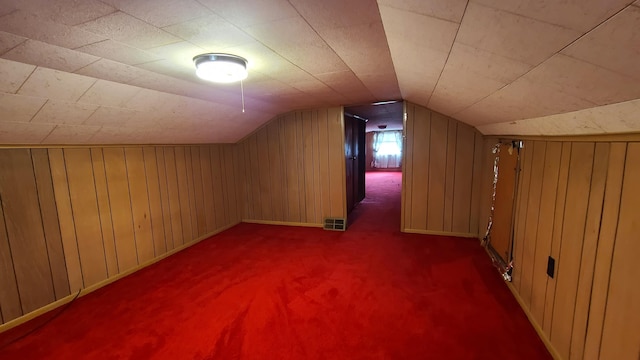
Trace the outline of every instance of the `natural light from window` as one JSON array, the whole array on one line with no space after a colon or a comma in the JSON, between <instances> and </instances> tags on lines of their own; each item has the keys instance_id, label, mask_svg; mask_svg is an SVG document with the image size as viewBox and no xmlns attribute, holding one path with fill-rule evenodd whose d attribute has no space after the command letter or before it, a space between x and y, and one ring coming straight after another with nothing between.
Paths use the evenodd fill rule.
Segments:
<instances>
[{"instance_id":1,"label":"natural light from window","mask_svg":"<svg viewBox=\"0 0 640 360\"><path fill-rule=\"evenodd\" d=\"M383 137L378 149L377 154L381 156L388 155L401 155L401 150L397 143L395 134L391 132L384 132L380 135Z\"/></svg>"}]
</instances>

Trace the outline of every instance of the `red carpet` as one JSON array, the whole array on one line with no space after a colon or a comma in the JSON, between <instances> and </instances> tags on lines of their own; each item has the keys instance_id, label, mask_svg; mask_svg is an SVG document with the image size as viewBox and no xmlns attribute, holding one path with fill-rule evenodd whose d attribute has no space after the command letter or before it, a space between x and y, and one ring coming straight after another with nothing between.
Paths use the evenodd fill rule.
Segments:
<instances>
[{"instance_id":1,"label":"red carpet","mask_svg":"<svg viewBox=\"0 0 640 360\"><path fill-rule=\"evenodd\" d=\"M347 232L332 232L319 229L242 224L73 302L63 313L35 332L0 349L0 359L11 359L551 359L549 355L477 240L405 234L399 233L400 173L372 173L367 175L367 199L355 209L355 221ZM54 312L0 335L0 346L40 324Z\"/></svg>"}]
</instances>

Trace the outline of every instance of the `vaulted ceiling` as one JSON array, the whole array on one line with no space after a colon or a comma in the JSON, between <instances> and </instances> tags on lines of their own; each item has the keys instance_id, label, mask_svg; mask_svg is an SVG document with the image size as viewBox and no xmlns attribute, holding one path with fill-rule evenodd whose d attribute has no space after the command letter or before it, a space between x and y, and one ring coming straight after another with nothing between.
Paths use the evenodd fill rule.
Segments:
<instances>
[{"instance_id":1,"label":"vaulted ceiling","mask_svg":"<svg viewBox=\"0 0 640 360\"><path fill-rule=\"evenodd\" d=\"M0 0L0 143L46 144L117 143L193 143L236 142L276 115L291 110L324 106L361 104L401 98L423 105L476 127L485 134L556 134L640 132L640 1L611 0L322 0ZM242 112L240 83L223 85L204 82L195 76L191 57L204 52L229 52L249 59L249 76L244 83L246 112Z\"/></svg>"}]
</instances>

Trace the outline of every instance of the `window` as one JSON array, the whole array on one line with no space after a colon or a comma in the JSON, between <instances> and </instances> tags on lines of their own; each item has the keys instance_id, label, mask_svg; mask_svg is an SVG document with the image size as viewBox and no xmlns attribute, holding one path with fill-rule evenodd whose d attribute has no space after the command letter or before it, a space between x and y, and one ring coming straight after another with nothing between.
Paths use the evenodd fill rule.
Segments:
<instances>
[{"instance_id":1,"label":"window","mask_svg":"<svg viewBox=\"0 0 640 360\"><path fill-rule=\"evenodd\" d=\"M385 131L387 132L382 132L378 134L379 140L379 144L377 152L377 155L381 156L390 155L401 155L401 149L396 138L396 132L392 131Z\"/></svg>"}]
</instances>

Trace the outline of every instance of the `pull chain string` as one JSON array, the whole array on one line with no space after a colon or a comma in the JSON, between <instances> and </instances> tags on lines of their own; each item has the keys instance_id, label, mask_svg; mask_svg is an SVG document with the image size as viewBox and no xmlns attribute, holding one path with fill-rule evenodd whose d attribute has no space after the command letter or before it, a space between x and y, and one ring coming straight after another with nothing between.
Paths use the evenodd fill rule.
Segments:
<instances>
[{"instance_id":1,"label":"pull chain string","mask_svg":"<svg viewBox=\"0 0 640 360\"><path fill-rule=\"evenodd\" d=\"M245 111L244 95L243 84L243 80L240 81L241 85L241 90L242 106L242 113L246 112Z\"/></svg>"}]
</instances>

